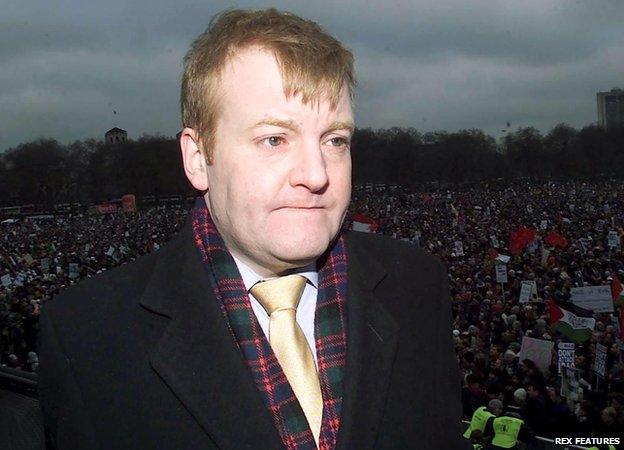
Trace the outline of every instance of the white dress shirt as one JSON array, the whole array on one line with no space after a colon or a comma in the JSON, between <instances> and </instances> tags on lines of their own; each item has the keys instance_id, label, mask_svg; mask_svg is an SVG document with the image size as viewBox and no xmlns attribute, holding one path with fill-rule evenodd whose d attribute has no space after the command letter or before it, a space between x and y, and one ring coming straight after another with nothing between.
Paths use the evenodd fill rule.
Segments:
<instances>
[{"instance_id":1,"label":"white dress shirt","mask_svg":"<svg viewBox=\"0 0 624 450\"><path fill-rule=\"evenodd\" d=\"M318 369L314 331L315 313L318 290L318 273L313 262L313 264L297 270L293 273L299 274L307 279L304 291L297 307L296 316L296 320L303 332L311 350ZM246 289L249 296L252 309L267 339L269 339L269 317L265 309L260 303L249 291L258 281L265 280L246 264L232 255L240 273Z\"/></svg>"}]
</instances>

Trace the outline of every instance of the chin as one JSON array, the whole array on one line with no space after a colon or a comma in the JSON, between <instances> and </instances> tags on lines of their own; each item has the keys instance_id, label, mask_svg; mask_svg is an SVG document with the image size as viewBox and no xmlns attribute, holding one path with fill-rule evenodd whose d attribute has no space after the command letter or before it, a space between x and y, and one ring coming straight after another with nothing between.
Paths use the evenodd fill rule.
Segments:
<instances>
[{"instance_id":1,"label":"chin","mask_svg":"<svg viewBox=\"0 0 624 450\"><path fill-rule=\"evenodd\" d=\"M323 235L322 237L306 235L298 239L289 239L280 242L276 242L277 250L274 254L281 260L297 266L308 264L322 255L326 250L331 242L330 235Z\"/></svg>"}]
</instances>

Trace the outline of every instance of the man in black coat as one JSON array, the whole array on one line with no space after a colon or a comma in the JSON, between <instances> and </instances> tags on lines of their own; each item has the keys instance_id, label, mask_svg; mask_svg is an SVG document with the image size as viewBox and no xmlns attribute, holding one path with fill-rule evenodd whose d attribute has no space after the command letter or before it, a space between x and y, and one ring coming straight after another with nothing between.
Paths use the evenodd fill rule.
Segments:
<instances>
[{"instance_id":1,"label":"man in black coat","mask_svg":"<svg viewBox=\"0 0 624 450\"><path fill-rule=\"evenodd\" d=\"M57 449L404 449L470 448L461 437L458 369L451 342L449 290L443 263L405 243L371 235L342 231L352 186L350 142L353 131L352 95L354 83L352 54L314 23L272 9L264 11L228 11L217 18L187 53L182 88L183 129L180 139L185 174L194 187L203 193L182 231L158 251L69 288L45 306L41 314L40 397L46 425ZM290 317L293 353L286 359L272 330L277 322L254 287L292 276L303 281ZM298 391L297 386L311 375L317 387ZM314 369L296 377L291 374L308 360Z\"/></svg>"}]
</instances>

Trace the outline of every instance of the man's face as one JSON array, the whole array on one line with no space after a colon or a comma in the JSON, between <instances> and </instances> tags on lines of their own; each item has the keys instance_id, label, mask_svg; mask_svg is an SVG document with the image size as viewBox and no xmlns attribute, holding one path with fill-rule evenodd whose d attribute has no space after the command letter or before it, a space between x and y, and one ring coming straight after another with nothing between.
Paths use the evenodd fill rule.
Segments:
<instances>
[{"instance_id":1,"label":"man's face","mask_svg":"<svg viewBox=\"0 0 624 450\"><path fill-rule=\"evenodd\" d=\"M206 200L216 225L229 250L264 276L274 275L290 268L306 265L318 258L327 248L339 231L349 203L351 190L351 168L350 143L354 118L348 93L343 92L336 109L331 111L328 100L304 105L298 96L286 98L283 91L282 77L273 54L254 46L237 53L226 66L222 80L222 107L217 124L212 163L207 169L208 189Z\"/></svg>"}]
</instances>

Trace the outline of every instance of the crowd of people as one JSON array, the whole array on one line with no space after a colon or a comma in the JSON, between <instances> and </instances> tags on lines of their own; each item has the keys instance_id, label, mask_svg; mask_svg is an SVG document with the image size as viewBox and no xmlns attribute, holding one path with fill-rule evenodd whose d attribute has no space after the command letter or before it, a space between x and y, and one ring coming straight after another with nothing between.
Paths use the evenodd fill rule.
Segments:
<instances>
[{"instance_id":1,"label":"crowd of people","mask_svg":"<svg viewBox=\"0 0 624 450\"><path fill-rule=\"evenodd\" d=\"M614 231L621 237L624 216L622 182L611 181L602 183L559 183L533 184L528 182L505 185L487 184L459 190L418 193L391 192L373 193L362 188L354 193L353 210L375 219L379 232L411 242L435 254L445 262L448 270L453 302L453 338L463 378L462 400L465 418L470 419L474 411L494 399L502 400L506 410L520 415L529 429L537 435L554 436L563 432L593 432L599 435L614 433L621 436L624 429L624 367L617 315L596 314L596 325L589 340L575 345L575 389L562 395L562 381L554 345L550 366L540 368L532 360L519 358L524 336L555 342L568 340L550 328L549 300L565 303L569 300L571 287L610 285L614 276L624 279L624 259L621 246L609 248L608 233ZM510 233L522 226L536 230L535 242L520 251L513 252L509 249ZM594 370L596 343L607 347L606 376L598 378ZM495 272L496 255L511 256L507 264L508 283L497 283ZM537 295L529 303L519 303L520 291L524 280L536 281ZM545 243L544 237L552 231L565 238L566 244L555 247ZM456 241L461 242L461 250L457 252Z\"/></svg>"},{"instance_id":2,"label":"crowd of people","mask_svg":"<svg viewBox=\"0 0 624 450\"><path fill-rule=\"evenodd\" d=\"M40 215L34 218L15 221L10 219L1 224L0 255L0 364L12 368L34 372L38 364L37 345L38 318L40 307L65 287L101 272L129 262L142 255L157 249L170 238L186 219L189 210L182 205L153 208L135 213L97 214L80 213L60 216Z\"/></svg>"},{"instance_id":3,"label":"crowd of people","mask_svg":"<svg viewBox=\"0 0 624 450\"><path fill-rule=\"evenodd\" d=\"M623 235L624 215L623 183L617 181L601 182L532 183L528 182L494 183L451 189L434 185L414 194L395 187L358 186L354 189L350 212L368 216L377 225L377 232L410 242L440 257L447 265L452 296L453 338L462 377L463 416L469 421L476 409L500 400L506 413L520 416L530 433L544 436L576 431L604 434L624 430L624 350L616 314L598 314L590 340L576 344L573 372L562 378L554 344L550 366L541 367L530 359L520 358L524 336L558 343L567 339L549 326L549 301L567 302L572 287L610 285L615 275L624 281L624 258L621 245L609 246L609 231ZM183 205L140 210L130 214L77 214L3 224L0 245L0 364L28 371L37 371L36 341L39 307L68 285L130 261L163 245L185 220L189 209ZM510 249L510 233L522 226L536 230L535 241L519 249ZM598 377L594 370L597 343L607 347L605 375ZM507 283L497 283L495 269L496 255L507 255ZM534 281L538 290L529 302L519 302L522 281ZM565 245L548 245L543 238L552 231L565 238Z\"/></svg>"}]
</instances>

